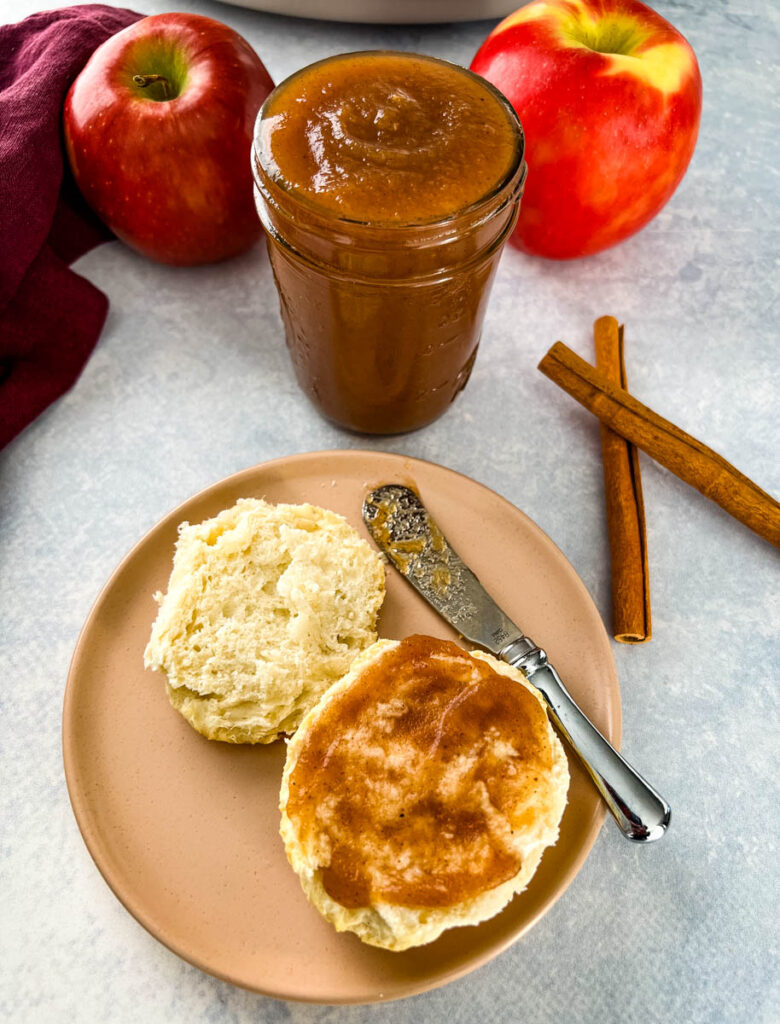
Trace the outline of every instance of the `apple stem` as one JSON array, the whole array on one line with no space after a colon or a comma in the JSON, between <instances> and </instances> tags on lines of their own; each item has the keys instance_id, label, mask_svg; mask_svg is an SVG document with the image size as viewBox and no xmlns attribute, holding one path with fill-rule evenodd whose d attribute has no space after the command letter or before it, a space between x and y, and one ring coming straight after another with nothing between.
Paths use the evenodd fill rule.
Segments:
<instances>
[{"instance_id":1,"label":"apple stem","mask_svg":"<svg viewBox=\"0 0 780 1024\"><path fill-rule=\"evenodd\" d=\"M133 76L133 82L140 88L145 88L157 82L161 83L164 98L168 99L170 95L169 81L165 76L157 74L147 74L145 75L137 74Z\"/></svg>"}]
</instances>

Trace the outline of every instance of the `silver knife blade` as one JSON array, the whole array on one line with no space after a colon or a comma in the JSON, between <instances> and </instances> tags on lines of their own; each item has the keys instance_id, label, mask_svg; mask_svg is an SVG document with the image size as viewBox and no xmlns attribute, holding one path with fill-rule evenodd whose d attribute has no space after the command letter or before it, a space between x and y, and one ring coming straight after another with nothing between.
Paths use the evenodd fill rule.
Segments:
<instances>
[{"instance_id":1,"label":"silver knife blade","mask_svg":"<svg viewBox=\"0 0 780 1024\"><path fill-rule=\"evenodd\" d=\"M363 505L363 519L373 539L395 567L437 612L465 638L485 648L497 656L514 641L522 638L523 634L488 594L479 580L450 545L416 493L411 488L396 484L389 484L376 489L367 496Z\"/></svg>"},{"instance_id":2,"label":"silver knife blade","mask_svg":"<svg viewBox=\"0 0 780 1024\"><path fill-rule=\"evenodd\" d=\"M604 738L576 704L544 652L513 623L488 594L478 579L453 549L415 491L400 484L387 484L370 492L363 503L363 519L375 543L423 598L466 639L478 644L522 672L541 693L553 721L581 761L625 837L644 844L662 837L672 819L669 805Z\"/></svg>"}]
</instances>

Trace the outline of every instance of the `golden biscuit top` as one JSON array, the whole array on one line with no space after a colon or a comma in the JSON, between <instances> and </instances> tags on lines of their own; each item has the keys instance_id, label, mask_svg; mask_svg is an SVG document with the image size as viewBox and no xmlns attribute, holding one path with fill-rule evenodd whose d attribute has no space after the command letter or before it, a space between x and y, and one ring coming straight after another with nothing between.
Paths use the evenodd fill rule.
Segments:
<instances>
[{"instance_id":1,"label":"golden biscuit top","mask_svg":"<svg viewBox=\"0 0 780 1024\"><path fill-rule=\"evenodd\" d=\"M287 810L307 857L321 866L322 883L329 896L344 907L355 908L385 903L409 907L449 907L489 890L516 875L523 863L524 833L544 811L553 756L545 711L536 695L512 678L499 673L452 642L413 635L368 664L349 688L332 696L306 730L290 777Z\"/></svg>"}]
</instances>

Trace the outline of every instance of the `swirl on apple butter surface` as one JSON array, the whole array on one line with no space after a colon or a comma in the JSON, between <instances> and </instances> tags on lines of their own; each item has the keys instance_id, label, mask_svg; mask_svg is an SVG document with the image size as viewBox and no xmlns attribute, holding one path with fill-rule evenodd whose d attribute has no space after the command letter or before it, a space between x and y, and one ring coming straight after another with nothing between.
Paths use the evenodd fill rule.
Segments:
<instances>
[{"instance_id":1,"label":"swirl on apple butter surface","mask_svg":"<svg viewBox=\"0 0 780 1024\"><path fill-rule=\"evenodd\" d=\"M522 869L528 829L548 814L553 757L546 714L536 696L517 681L498 672L453 643L415 635L388 649L365 667L352 685L328 698L304 733L290 777L286 811L309 862L318 864L323 888L332 899L347 909L388 903L400 907L445 908L460 904L511 879Z\"/></svg>"},{"instance_id":2,"label":"swirl on apple butter surface","mask_svg":"<svg viewBox=\"0 0 780 1024\"><path fill-rule=\"evenodd\" d=\"M372 52L349 55L307 67L280 85L264 107L259 128L259 142L276 171L278 182L340 216L355 221L379 223L429 221L447 217L479 200L504 180L516 163L517 136L510 109L485 82L461 68L433 59L410 54Z\"/></svg>"}]
</instances>

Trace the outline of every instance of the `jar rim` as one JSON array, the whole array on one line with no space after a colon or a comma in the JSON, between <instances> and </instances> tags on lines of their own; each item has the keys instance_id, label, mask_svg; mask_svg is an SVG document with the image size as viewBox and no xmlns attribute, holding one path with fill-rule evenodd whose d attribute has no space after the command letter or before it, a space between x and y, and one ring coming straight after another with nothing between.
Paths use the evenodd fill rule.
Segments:
<instances>
[{"instance_id":1,"label":"jar rim","mask_svg":"<svg viewBox=\"0 0 780 1024\"><path fill-rule=\"evenodd\" d=\"M282 80L266 98L256 117L253 136L252 155L252 169L256 185L264 191L259 176L260 169L277 189L327 222L354 230L368 229L391 230L429 229L438 226L445 226L471 214L498 197L510 185L520 173L524 182L526 169L525 160L525 138L522 125L512 105L504 94L486 79L467 68L445 59L409 51L377 49L353 51L329 56L298 69ZM515 129L515 154L507 170L490 189L477 199L445 216L424 220L400 221L362 220L341 216L322 204L306 196L285 181L281 175L274 176L269 169L273 161L269 151L264 145L261 129L268 106L275 94L298 76L312 68L344 59L370 55L413 57L446 66L477 80L503 106L510 125Z\"/></svg>"}]
</instances>

